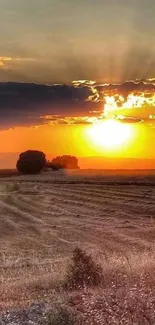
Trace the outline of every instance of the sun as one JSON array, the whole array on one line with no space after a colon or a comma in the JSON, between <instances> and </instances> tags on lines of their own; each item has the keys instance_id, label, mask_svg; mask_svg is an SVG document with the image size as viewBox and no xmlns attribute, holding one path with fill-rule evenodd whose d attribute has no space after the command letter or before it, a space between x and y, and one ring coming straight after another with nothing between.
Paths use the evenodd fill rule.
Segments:
<instances>
[{"instance_id":1,"label":"sun","mask_svg":"<svg viewBox=\"0 0 155 325\"><path fill-rule=\"evenodd\" d=\"M91 139L94 143L95 145L103 147L108 149L111 150L119 147L126 143L131 138L132 134L132 129L130 125L128 124L123 124L113 119L109 119L111 120L107 120L93 124L88 130L88 134Z\"/></svg>"}]
</instances>

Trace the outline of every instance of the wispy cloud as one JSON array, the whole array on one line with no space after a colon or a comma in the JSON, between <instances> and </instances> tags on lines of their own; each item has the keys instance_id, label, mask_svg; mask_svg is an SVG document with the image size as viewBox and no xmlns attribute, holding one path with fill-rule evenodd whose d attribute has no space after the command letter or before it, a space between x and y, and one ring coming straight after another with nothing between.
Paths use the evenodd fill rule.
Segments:
<instances>
[{"instance_id":1,"label":"wispy cloud","mask_svg":"<svg viewBox=\"0 0 155 325\"><path fill-rule=\"evenodd\" d=\"M11 57L1 56L0 59L0 67L4 67L8 64L6 63L12 61L12 58Z\"/></svg>"},{"instance_id":2,"label":"wispy cloud","mask_svg":"<svg viewBox=\"0 0 155 325\"><path fill-rule=\"evenodd\" d=\"M22 57L24 58L17 57L17 58L12 59L15 61L23 61L32 62L36 62L37 60L38 59L30 58L26 58Z\"/></svg>"},{"instance_id":3,"label":"wispy cloud","mask_svg":"<svg viewBox=\"0 0 155 325\"><path fill-rule=\"evenodd\" d=\"M15 64L13 63L20 62L35 62L36 60L37 59L26 57L14 57L0 56L0 68L6 68L11 65L10 64L10 63Z\"/></svg>"},{"instance_id":4,"label":"wispy cloud","mask_svg":"<svg viewBox=\"0 0 155 325\"><path fill-rule=\"evenodd\" d=\"M68 125L87 125L95 123L97 120L96 116L88 117L90 116L80 117L68 117L57 115L45 115L47 116L42 116L40 117L44 124L53 125L57 125L61 124Z\"/></svg>"}]
</instances>

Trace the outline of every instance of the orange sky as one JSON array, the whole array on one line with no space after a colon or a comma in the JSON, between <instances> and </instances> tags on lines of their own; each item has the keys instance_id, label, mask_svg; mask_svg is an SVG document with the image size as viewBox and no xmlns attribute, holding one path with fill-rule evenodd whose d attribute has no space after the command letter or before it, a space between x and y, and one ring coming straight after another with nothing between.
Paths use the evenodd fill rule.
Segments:
<instances>
[{"instance_id":1,"label":"orange sky","mask_svg":"<svg viewBox=\"0 0 155 325\"><path fill-rule=\"evenodd\" d=\"M47 124L34 127L18 127L0 132L0 152L3 153L3 160L0 168L5 168L5 155L10 152L13 153L18 153L28 149L36 149L44 151L49 158L56 155L69 154L75 155L78 157L87 157L98 156L111 157L111 160L115 161L115 158L141 158L143 161L147 158L155 158L155 153L152 149L152 145L154 142L154 130L148 129L143 125L133 124L130 125L131 135L123 144L111 146L102 145L102 142L97 143L89 134L89 130L93 129L91 124L90 126L84 125L49 125ZM15 163L13 159L9 161L6 161L7 167L13 168ZM90 166L90 168L95 168L98 164L96 161L95 166ZM132 168L138 168L137 163ZM90 164L86 164L88 169L89 165ZM115 137L115 132L113 136ZM8 159L7 154L6 159Z\"/></svg>"},{"instance_id":2,"label":"orange sky","mask_svg":"<svg viewBox=\"0 0 155 325\"><path fill-rule=\"evenodd\" d=\"M155 141L155 58L154 36L155 28L154 20L155 0L150 0L149 4L144 0L117 1L101 0L77 0L28 0L24 1L0 0L2 3L0 12L1 36L0 65L0 168L15 166L15 154L30 149L42 150L50 156L70 154L80 157L102 156L109 157L115 161L119 156L122 160L126 157L146 159L155 157L154 145ZM112 124L108 127L100 125L107 118L120 119L126 115L130 120L126 120L126 126L116 126ZM96 114L95 119L90 121L92 114ZM12 154L8 159L8 153Z\"/></svg>"},{"instance_id":3,"label":"orange sky","mask_svg":"<svg viewBox=\"0 0 155 325\"><path fill-rule=\"evenodd\" d=\"M67 154L79 157L98 157L111 158L107 162L107 169L112 162L113 166L117 165L118 159L122 160L120 166L128 159L141 159L145 164L145 159L155 159L155 152L152 148L155 141L155 79L145 82L127 82L122 85L108 85L108 91L106 84L102 85L98 85L92 81L75 81L70 85L47 86L43 85L27 84L9 84L2 85L1 94L5 94L4 104L6 108L1 110L0 153L0 168L11 168L15 167L19 153L31 149L44 151L48 159L54 156ZM50 97L49 106L44 105L45 98L50 96L55 93L55 97ZM97 161L91 165L87 164L87 168L96 168ZM54 98L58 98L56 109L53 110L54 104ZM139 162L134 162L132 168L139 168ZM125 89L133 87L133 91L125 91ZM41 107L39 106L41 97L43 101ZM8 153L15 154L8 158ZM123 96L121 92L122 86L124 90ZM140 90L136 92L138 86Z\"/></svg>"}]
</instances>

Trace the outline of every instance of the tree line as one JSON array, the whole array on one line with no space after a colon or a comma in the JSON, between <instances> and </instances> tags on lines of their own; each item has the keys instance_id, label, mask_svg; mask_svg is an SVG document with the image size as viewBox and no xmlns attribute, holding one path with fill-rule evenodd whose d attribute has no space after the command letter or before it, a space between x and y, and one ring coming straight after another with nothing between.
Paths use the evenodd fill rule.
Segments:
<instances>
[{"instance_id":1,"label":"tree line","mask_svg":"<svg viewBox=\"0 0 155 325\"><path fill-rule=\"evenodd\" d=\"M57 171L55 170L64 169L79 169L78 163L78 159L75 156L67 155L58 156L54 158L50 161L46 160L46 156L42 151L34 150L28 150L20 154L17 162L16 167L19 173L26 174L37 174L41 172L42 170L51 169Z\"/></svg>"}]
</instances>

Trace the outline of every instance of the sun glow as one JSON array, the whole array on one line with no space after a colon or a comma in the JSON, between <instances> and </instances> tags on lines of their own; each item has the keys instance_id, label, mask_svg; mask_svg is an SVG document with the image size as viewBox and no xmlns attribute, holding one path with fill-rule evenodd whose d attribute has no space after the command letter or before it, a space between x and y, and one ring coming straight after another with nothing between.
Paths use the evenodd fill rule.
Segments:
<instances>
[{"instance_id":1,"label":"sun glow","mask_svg":"<svg viewBox=\"0 0 155 325\"><path fill-rule=\"evenodd\" d=\"M101 121L97 123L92 125L88 130L88 134L91 140L93 141L96 146L100 146L102 147L110 150L115 149L119 147L128 142L131 138L133 133L132 126L131 126L127 124L123 124L115 120L111 119L109 120Z\"/></svg>"},{"instance_id":2,"label":"sun glow","mask_svg":"<svg viewBox=\"0 0 155 325\"><path fill-rule=\"evenodd\" d=\"M115 113L118 110L125 110L129 109L130 110L136 108L136 109L140 109L144 107L155 107L155 94L151 94L153 95L148 97L147 94L143 93L142 93L138 95L130 93L125 99L122 95L116 94L112 96L105 96L104 101L105 99L104 110L103 115L106 117L110 117L111 115L111 113Z\"/></svg>"}]
</instances>

